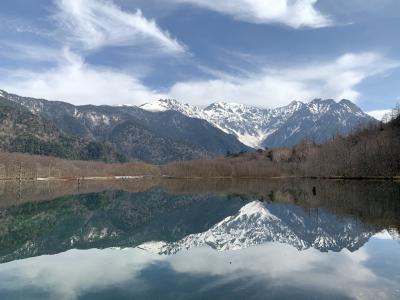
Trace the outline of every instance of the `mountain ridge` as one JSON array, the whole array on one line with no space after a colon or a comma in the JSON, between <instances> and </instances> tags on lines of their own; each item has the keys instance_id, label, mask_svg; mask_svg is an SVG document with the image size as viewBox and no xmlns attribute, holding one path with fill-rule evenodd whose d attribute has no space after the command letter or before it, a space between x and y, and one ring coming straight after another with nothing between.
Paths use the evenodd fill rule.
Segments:
<instances>
[{"instance_id":1,"label":"mountain ridge","mask_svg":"<svg viewBox=\"0 0 400 300\"><path fill-rule=\"evenodd\" d=\"M145 110L155 112L174 110L193 118L204 119L225 132L234 135L244 144L253 148L274 147L293 146L306 138L313 139L321 144L336 134L348 135L356 127L365 125L376 120L362 111L359 107L349 100L343 99L337 102L332 99L315 99L309 102L293 101L286 106L270 109L231 102L215 102L205 107L194 106L171 99L162 99L139 106Z\"/></svg>"},{"instance_id":2,"label":"mountain ridge","mask_svg":"<svg viewBox=\"0 0 400 300\"><path fill-rule=\"evenodd\" d=\"M53 122L65 133L99 142L111 142L116 151L129 159L138 159L157 164L179 160L211 158L231 152L250 151L256 148L270 148L291 147L307 139L319 143L324 143L336 135L346 136L358 128L377 122L377 120L363 112L357 105L346 99L337 102L332 99L315 99L309 102L293 101L286 106L270 109L231 102L215 102L203 107L182 103L173 99L162 99L139 106L122 105L118 106L73 105L69 103L24 97L7 93L0 90L2 97L25 107L33 114L46 118Z\"/></svg>"}]
</instances>

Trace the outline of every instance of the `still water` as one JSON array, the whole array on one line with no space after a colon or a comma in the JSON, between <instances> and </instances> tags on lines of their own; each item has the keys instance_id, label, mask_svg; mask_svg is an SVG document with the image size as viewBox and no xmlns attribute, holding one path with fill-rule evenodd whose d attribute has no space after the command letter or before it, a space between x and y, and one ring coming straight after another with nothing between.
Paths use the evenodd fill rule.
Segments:
<instances>
[{"instance_id":1,"label":"still water","mask_svg":"<svg viewBox=\"0 0 400 300\"><path fill-rule=\"evenodd\" d=\"M143 181L105 182L85 182L77 187L74 183L5 183L0 186L0 299L334 299L400 299L400 183L386 182L298 181L176 181L172 180L158 181L149 179Z\"/></svg>"}]
</instances>

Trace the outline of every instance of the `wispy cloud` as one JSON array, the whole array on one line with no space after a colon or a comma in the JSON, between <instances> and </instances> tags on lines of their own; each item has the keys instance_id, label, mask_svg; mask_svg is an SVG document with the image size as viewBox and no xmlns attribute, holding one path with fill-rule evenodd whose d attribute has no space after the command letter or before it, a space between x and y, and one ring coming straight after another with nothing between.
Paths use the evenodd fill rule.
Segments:
<instances>
[{"instance_id":1,"label":"wispy cloud","mask_svg":"<svg viewBox=\"0 0 400 300\"><path fill-rule=\"evenodd\" d=\"M162 51L173 53L181 53L185 52L185 47L175 39L171 37L169 33L160 29L154 20L150 20L144 17L142 13L139 9L133 13L124 11L111 1L101 0L56 0L57 10L53 18L60 24L60 28L67 33L68 41L85 49L94 49L109 46L126 46L142 44L146 43Z\"/></svg>"},{"instance_id":2,"label":"wispy cloud","mask_svg":"<svg viewBox=\"0 0 400 300\"><path fill-rule=\"evenodd\" d=\"M341 99L346 98L356 102L360 96L356 86L367 78L377 75L391 69L400 67L400 62L388 59L378 53L368 52L359 54L350 53L339 57L331 61L315 62L305 65L283 68L274 67L266 68L261 71L246 77L222 76L210 80L179 82L171 87L169 94L172 97L196 104L204 104L204 101L215 101L219 100L232 101L250 104L255 104L266 107L273 107L286 104L292 100L309 100L318 97Z\"/></svg>"},{"instance_id":3,"label":"wispy cloud","mask_svg":"<svg viewBox=\"0 0 400 300\"><path fill-rule=\"evenodd\" d=\"M237 0L233 1L221 0L172 0L176 3L185 3L192 4L197 6L229 15L239 20L254 23L280 23L295 28L307 27L316 28L329 26L333 24L332 19L318 10L314 7L318 0Z\"/></svg>"}]
</instances>

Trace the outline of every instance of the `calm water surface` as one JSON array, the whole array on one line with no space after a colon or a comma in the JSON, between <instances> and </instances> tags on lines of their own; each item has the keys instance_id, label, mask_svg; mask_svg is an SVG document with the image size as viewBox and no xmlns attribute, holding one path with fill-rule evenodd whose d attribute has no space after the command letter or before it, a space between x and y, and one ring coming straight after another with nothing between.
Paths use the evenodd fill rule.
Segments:
<instances>
[{"instance_id":1,"label":"calm water surface","mask_svg":"<svg viewBox=\"0 0 400 300\"><path fill-rule=\"evenodd\" d=\"M0 187L0 299L298 299L400 299L400 184L389 182L291 181L146 181L107 182L87 182L77 186L73 183L3 183Z\"/></svg>"}]
</instances>

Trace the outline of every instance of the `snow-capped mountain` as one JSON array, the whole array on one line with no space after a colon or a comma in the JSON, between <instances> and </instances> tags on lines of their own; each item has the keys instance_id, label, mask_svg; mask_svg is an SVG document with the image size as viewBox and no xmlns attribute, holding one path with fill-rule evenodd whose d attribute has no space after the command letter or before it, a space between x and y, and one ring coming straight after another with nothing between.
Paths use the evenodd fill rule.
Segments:
<instances>
[{"instance_id":1,"label":"snow-capped mountain","mask_svg":"<svg viewBox=\"0 0 400 300\"><path fill-rule=\"evenodd\" d=\"M195 247L208 246L219 251L236 250L250 247L268 242L277 242L291 245L299 250L304 250L312 247L321 251L340 251L345 248L351 251L357 250L376 233L373 229L350 218L340 219L335 216L320 210L315 215L307 213L303 208L284 204L264 204L258 201L254 201L243 206L237 214L226 218L204 232L190 235L177 242L168 243L159 241L144 243L140 248L156 253L169 255L174 254L184 249L189 249Z\"/></svg>"},{"instance_id":2,"label":"snow-capped mountain","mask_svg":"<svg viewBox=\"0 0 400 300\"><path fill-rule=\"evenodd\" d=\"M187 104L183 104L175 100L167 99L145 104L139 107L148 111L156 112L172 110L181 112L187 116L194 118L204 119L227 133L235 135L239 141L253 148L289 146L296 144L309 137L317 142L323 142L335 134L349 134L355 127L376 121L349 100L340 101L316 99L307 103L295 101L286 106L273 109L265 109L236 103L216 102L204 108Z\"/></svg>"}]
</instances>

